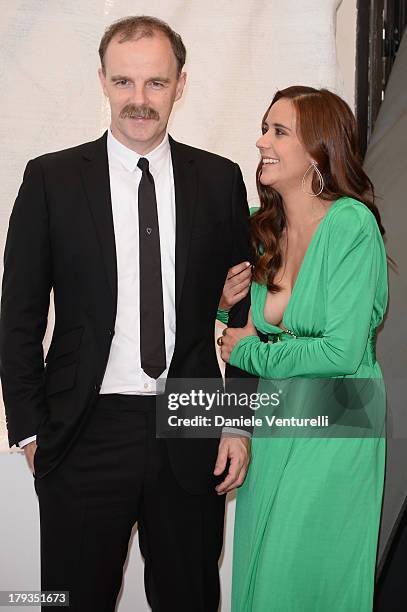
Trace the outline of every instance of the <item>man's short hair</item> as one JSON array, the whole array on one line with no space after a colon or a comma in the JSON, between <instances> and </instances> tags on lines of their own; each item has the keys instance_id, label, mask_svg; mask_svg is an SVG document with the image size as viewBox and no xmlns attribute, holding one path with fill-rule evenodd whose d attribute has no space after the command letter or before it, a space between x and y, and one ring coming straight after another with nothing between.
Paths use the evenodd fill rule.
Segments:
<instances>
[{"instance_id":1,"label":"man's short hair","mask_svg":"<svg viewBox=\"0 0 407 612\"><path fill-rule=\"evenodd\" d=\"M177 61L177 75L180 75L186 59L186 50L180 35L174 31L167 23L157 18L149 16L132 16L117 20L106 29L99 46L99 54L104 75L105 73L105 64L104 60L107 47L113 37L120 34L120 38L118 42L121 43L131 40L138 40L144 37L151 37L158 32L166 36L170 42L172 48Z\"/></svg>"}]
</instances>

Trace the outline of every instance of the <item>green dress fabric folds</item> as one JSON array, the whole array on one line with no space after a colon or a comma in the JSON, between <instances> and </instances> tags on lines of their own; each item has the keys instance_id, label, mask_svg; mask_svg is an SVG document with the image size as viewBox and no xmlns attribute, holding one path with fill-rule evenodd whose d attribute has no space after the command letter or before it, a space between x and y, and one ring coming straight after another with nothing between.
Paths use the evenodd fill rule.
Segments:
<instances>
[{"instance_id":1,"label":"green dress fabric folds","mask_svg":"<svg viewBox=\"0 0 407 612\"><path fill-rule=\"evenodd\" d=\"M247 477L237 494L234 547L232 603L233 612L365 612L372 611L375 564L383 488L385 457L384 423L379 416L376 435L318 436L258 436L255 428L252 443L252 457ZM251 293L253 322L258 330L269 335L269 342L262 342L258 336L248 336L238 342L230 356L230 364L260 377L259 387L265 388L267 381L294 379L361 379L374 381L378 392L373 410L385 413L385 394L381 371L375 355L376 331L384 316L388 297L386 256L383 241L373 214L362 202L343 196L332 204L318 226L307 250L283 318L283 326L290 334L264 320L267 286L252 282ZM301 398L297 392L295 411L301 413ZM330 415L330 405L325 405L325 414Z\"/></svg>"}]
</instances>

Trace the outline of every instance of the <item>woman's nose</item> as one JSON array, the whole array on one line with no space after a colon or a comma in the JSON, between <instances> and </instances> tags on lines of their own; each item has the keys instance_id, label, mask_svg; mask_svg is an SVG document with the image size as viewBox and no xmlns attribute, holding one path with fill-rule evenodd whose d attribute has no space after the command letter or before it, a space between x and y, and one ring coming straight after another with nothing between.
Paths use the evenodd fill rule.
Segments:
<instances>
[{"instance_id":1,"label":"woman's nose","mask_svg":"<svg viewBox=\"0 0 407 612\"><path fill-rule=\"evenodd\" d=\"M263 148L268 148L270 145L270 138L269 138L267 133L262 135L261 135L259 139L256 142L256 147L260 149Z\"/></svg>"}]
</instances>

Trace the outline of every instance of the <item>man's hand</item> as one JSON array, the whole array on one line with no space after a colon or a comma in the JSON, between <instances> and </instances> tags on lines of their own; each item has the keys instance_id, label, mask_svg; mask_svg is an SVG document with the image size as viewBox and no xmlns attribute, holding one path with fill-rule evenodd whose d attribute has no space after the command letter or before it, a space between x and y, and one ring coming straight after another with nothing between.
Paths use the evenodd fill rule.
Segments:
<instances>
[{"instance_id":1,"label":"man's hand","mask_svg":"<svg viewBox=\"0 0 407 612\"><path fill-rule=\"evenodd\" d=\"M250 262L245 261L238 264L229 269L219 304L219 309L228 311L237 303L246 296L249 290L252 276L252 271Z\"/></svg>"},{"instance_id":2,"label":"man's hand","mask_svg":"<svg viewBox=\"0 0 407 612\"><path fill-rule=\"evenodd\" d=\"M222 335L216 340L221 349L221 357L224 362L228 363L230 359L230 355L233 349L239 340L247 336L258 336L256 329L253 324L251 316L251 309L250 309L246 326L242 328L230 328L228 327L223 330Z\"/></svg>"},{"instance_id":3,"label":"man's hand","mask_svg":"<svg viewBox=\"0 0 407 612\"><path fill-rule=\"evenodd\" d=\"M35 440L25 445L23 449L28 463L32 473L34 474L34 456L37 448L37 444Z\"/></svg>"},{"instance_id":4,"label":"man's hand","mask_svg":"<svg viewBox=\"0 0 407 612\"><path fill-rule=\"evenodd\" d=\"M225 470L227 461L230 458L230 464L228 474L224 480L215 488L219 496L226 493L242 485L244 481L250 460L250 438L231 434L222 434L221 439L219 444L217 460L215 465L214 474L219 476Z\"/></svg>"}]
</instances>

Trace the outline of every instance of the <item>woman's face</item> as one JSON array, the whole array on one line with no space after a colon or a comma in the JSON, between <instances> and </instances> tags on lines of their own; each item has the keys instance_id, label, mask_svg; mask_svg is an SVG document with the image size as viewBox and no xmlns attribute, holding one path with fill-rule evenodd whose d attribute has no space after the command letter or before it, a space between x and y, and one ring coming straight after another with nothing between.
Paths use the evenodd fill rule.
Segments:
<instances>
[{"instance_id":1,"label":"woman's face","mask_svg":"<svg viewBox=\"0 0 407 612\"><path fill-rule=\"evenodd\" d=\"M262 158L262 167L259 181L264 185L271 186L280 193L293 189L301 189L301 181L311 162L311 158L298 138L296 128L296 110L290 99L282 98L271 106L262 128L263 134L256 143ZM310 182L312 173L306 176Z\"/></svg>"}]
</instances>

